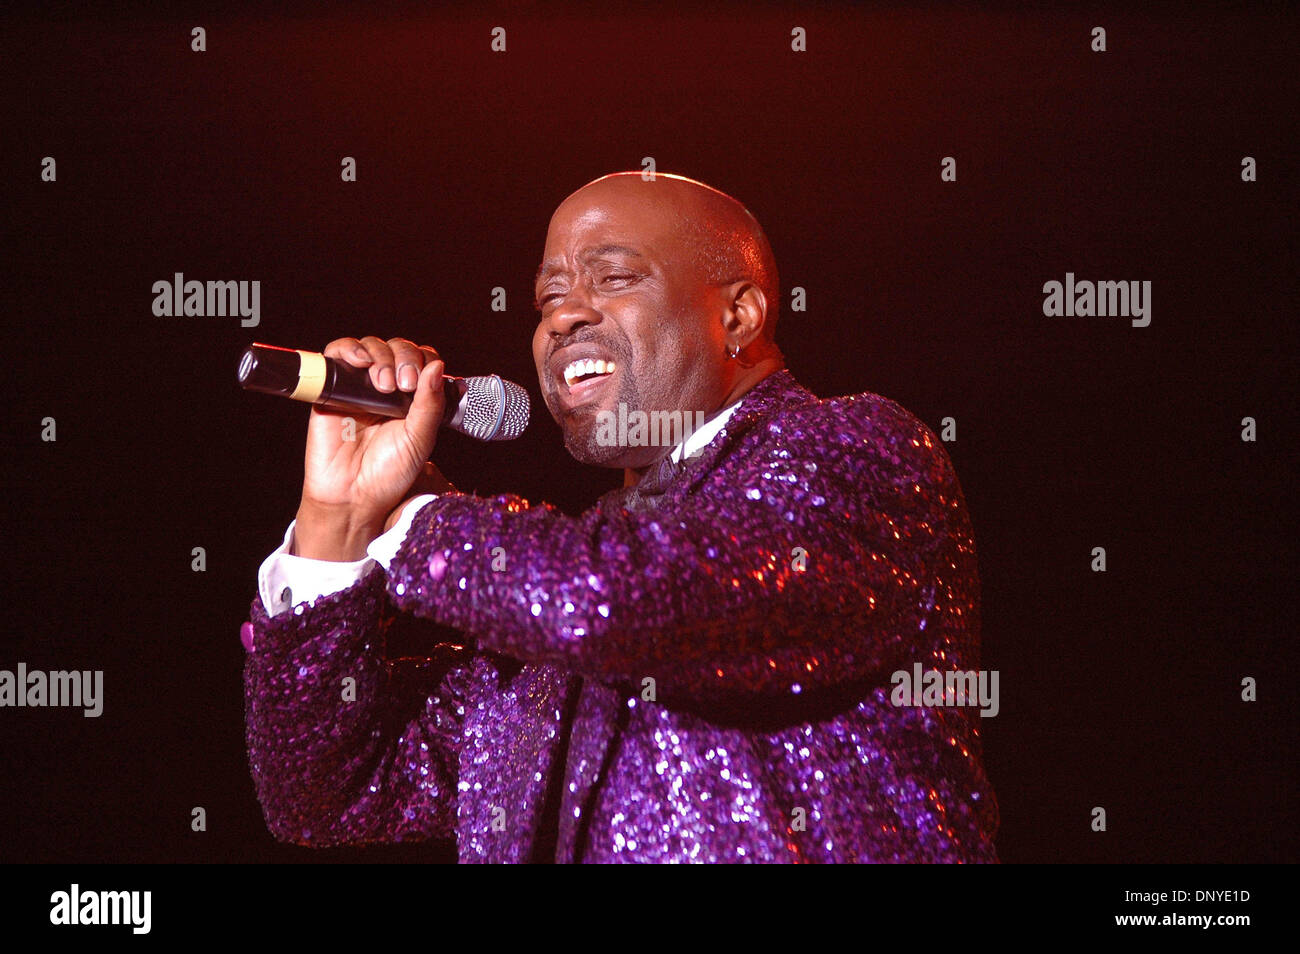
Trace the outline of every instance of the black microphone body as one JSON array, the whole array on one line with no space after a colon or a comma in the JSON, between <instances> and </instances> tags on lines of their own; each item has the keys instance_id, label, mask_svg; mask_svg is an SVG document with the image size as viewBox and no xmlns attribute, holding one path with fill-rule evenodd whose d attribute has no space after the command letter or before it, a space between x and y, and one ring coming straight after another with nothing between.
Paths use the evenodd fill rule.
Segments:
<instances>
[{"instance_id":1,"label":"black microphone body","mask_svg":"<svg viewBox=\"0 0 1300 954\"><path fill-rule=\"evenodd\" d=\"M254 343L241 352L237 370L238 383L245 389L282 396L328 408L398 418L406 416L413 397L409 391L380 392L372 385L367 368L358 368L318 353ZM482 440L507 440L517 438L527 426L530 410L527 392L520 386L494 375L463 378L444 375L446 402L443 426Z\"/></svg>"}]
</instances>

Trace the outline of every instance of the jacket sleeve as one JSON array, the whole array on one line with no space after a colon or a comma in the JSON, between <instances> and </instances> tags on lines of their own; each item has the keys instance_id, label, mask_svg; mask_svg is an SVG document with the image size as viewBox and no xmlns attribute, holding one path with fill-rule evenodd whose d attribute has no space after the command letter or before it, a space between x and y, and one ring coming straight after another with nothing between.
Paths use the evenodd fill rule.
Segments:
<instances>
[{"instance_id":1,"label":"jacket sleeve","mask_svg":"<svg viewBox=\"0 0 1300 954\"><path fill-rule=\"evenodd\" d=\"M346 589L269 618L260 596L251 604L252 647L246 655L244 671L246 734L251 773L267 825L277 840L315 847L453 836L461 708L454 687L460 650L445 643L432 648L428 658L385 660L385 633L392 617L384 591L384 574L376 570Z\"/></svg>"},{"instance_id":2,"label":"jacket sleeve","mask_svg":"<svg viewBox=\"0 0 1300 954\"><path fill-rule=\"evenodd\" d=\"M690 696L759 692L800 693L911 664L925 615L934 606L941 576L965 549L974 560L962 499L945 452L927 428L898 405L877 396L873 401L845 399L835 404L794 408L757 422L692 490L651 513L599 507L575 518L509 495L488 499L462 495L444 497L422 508L388 572L389 592L397 607L474 634L481 645L530 661L552 663L595 678L641 685L648 676Z\"/></svg>"}]
</instances>

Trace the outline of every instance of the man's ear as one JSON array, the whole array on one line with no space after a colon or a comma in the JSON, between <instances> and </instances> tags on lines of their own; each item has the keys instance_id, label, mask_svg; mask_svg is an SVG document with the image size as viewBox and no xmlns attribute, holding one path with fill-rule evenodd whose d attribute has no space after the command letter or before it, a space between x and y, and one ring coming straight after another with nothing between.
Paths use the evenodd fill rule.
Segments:
<instances>
[{"instance_id":1,"label":"man's ear","mask_svg":"<svg viewBox=\"0 0 1300 954\"><path fill-rule=\"evenodd\" d=\"M724 334L742 348L760 339L766 320L767 312L767 302L760 288L750 280L739 280L721 288L725 303L722 319Z\"/></svg>"}]
</instances>

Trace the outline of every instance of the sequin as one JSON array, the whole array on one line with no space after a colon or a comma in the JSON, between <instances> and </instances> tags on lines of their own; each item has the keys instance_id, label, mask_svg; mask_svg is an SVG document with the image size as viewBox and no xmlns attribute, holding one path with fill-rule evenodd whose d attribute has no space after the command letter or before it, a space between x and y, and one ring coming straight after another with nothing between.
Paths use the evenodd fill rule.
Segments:
<instances>
[{"instance_id":1,"label":"sequin","mask_svg":"<svg viewBox=\"0 0 1300 954\"><path fill-rule=\"evenodd\" d=\"M618 488L577 518L514 496L442 495L420 511L387 576L379 569L347 589L273 617L254 599L244 677L250 769L269 829L280 840L317 846L454 836L461 861L996 862L997 802L981 763L980 719L975 709L892 706L889 675L917 663L972 670L979 667L979 586L973 534L959 485L942 444L905 409L876 394L820 401L783 370L758 383L707 449L665 478L666 486ZM432 643L420 659L386 659L385 635L395 609L459 630L464 644ZM476 556L497 545L518 556L501 569ZM354 678L355 698L345 702L338 686Z\"/></svg>"}]
</instances>

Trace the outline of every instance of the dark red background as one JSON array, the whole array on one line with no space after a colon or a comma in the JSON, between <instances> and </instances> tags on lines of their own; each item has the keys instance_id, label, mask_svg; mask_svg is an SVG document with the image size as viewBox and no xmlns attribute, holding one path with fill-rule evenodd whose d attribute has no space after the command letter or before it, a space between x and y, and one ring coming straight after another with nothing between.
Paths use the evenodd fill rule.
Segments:
<instances>
[{"instance_id":1,"label":"dark red background","mask_svg":"<svg viewBox=\"0 0 1300 954\"><path fill-rule=\"evenodd\" d=\"M7 616L0 667L105 669L105 715L85 720L77 710L0 710L0 860L16 861L451 859L450 845L315 852L275 844L263 827L244 757L239 637L261 559L277 545L298 501L305 408L237 390L234 357L251 340L316 349L338 335L404 335L439 347L453 373L501 372L533 391L536 425L513 447L446 438L434 456L461 488L521 493L577 512L620 478L572 462L540 405L530 351L532 281L552 209L586 180L655 158L659 171L692 176L737 196L767 228L787 289L807 288L808 312L784 314L778 335L795 376L822 395L872 390L897 400L937 430L946 415L959 422L952 454L974 519L984 588L984 667L1001 671L1001 714L984 722L987 764L1004 816L998 845L1004 861L1277 861L1294 859L1295 337L1295 18L1280 5L1128 12L1124 5L1021 9L714 6L672 13L658 3L613 12L519 4L472 12L400 6L237 12L10 13L3 29L5 234ZM192 278L262 281L262 326L244 330L235 318L154 318L151 285L178 271ZM1152 280L1153 320L1043 317L1041 286L1070 270L1080 279ZM1109 573L1089 572L1090 549L1107 548ZM789 51L791 26L807 28L809 52ZM340 182L340 157L357 158L359 182ZM958 182L940 182L940 157L957 157ZM1260 702L1240 702L1240 679L1258 679ZM1089 51L1094 25L1108 29L1109 53ZM58 183L38 179L44 155L58 159ZM190 52L192 26L208 29L208 52ZM1259 420L1258 443L1238 439L1245 415ZM58 443L38 440L44 416L58 419ZM495 25L508 28L508 53L488 49ZM1092 806L1107 808L1109 831L1089 830ZM508 313L488 309L495 285L508 289ZM191 547L207 548L208 572L190 571ZM207 808L208 832L189 831L194 805ZM1258 159L1259 182L1239 180L1245 155Z\"/></svg>"}]
</instances>

